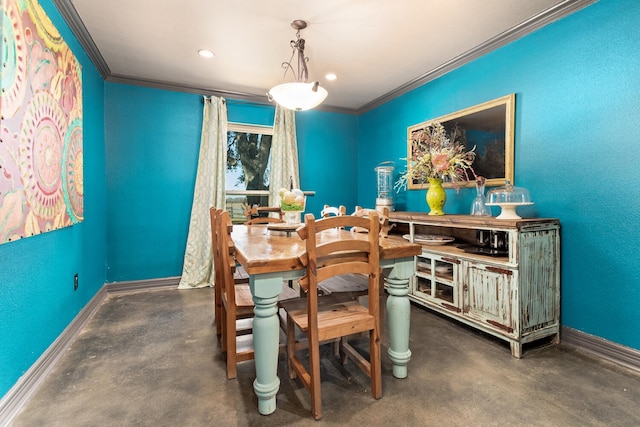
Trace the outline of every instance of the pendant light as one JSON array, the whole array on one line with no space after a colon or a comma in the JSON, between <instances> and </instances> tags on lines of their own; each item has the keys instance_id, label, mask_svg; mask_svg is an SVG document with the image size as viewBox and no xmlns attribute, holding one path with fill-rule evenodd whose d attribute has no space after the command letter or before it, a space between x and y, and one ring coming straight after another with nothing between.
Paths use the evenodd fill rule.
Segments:
<instances>
[{"instance_id":1,"label":"pendant light","mask_svg":"<svg viewBox=\"0 0 640 427\"><path fill-rule=\"evenodd\" d=\"M319 82L307 83L308 75L307 61L310 59L304 56L305 41L300 35L300 31L308 26L304 20L295 20L290 24L296 31L296 39L290 42L292 49L292 55L289 62L283 62L282 66L285 70L285 76L290 71L294 76L295 82L280 84L271 88L268 93L269 99L288 109L299 111L311 109L322 103L329 93L324 88L320 87ZM297 74L292 65L291 62L297 53Z\"/></svg>"}]
</instances>

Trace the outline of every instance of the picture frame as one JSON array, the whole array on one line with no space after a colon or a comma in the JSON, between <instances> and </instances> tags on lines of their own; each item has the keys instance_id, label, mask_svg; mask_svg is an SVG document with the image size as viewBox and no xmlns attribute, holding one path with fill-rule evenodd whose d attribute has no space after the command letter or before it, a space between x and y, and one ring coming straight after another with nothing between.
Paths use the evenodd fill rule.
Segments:
<instances>
[{"instance_id":1,"label":"picture frame","mask_svg":"<svg viewBox=\"0 0 640 427\"><path fill-rule=\"evenodd\" d=\"M436 122L440 122L447 131L447 135L456 135L456 142L462 143L468 151L472 149L476 152L476 158L472 165L476 175L485 177L487 186L503 186L508 179L512 183L514 179L514 132L515 110L515 93L511 94L413 125L407 128L407 169L410 170L413 147L411 141L414 133ZM429 189L429 183L416 180L411 180L407 183L408 189ZM470 172L470 181L461 181L457 187L475 187L474 175ZM444 181L442 185L446 188L453 188L452 183Z\"/></svg>"}]
</instances>

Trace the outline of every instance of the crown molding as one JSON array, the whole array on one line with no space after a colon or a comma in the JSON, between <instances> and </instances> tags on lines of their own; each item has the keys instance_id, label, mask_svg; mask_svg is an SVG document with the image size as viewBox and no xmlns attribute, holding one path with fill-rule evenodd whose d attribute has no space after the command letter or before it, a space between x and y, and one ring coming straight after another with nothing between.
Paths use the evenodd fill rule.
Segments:
<instances>
[{"instance_id":1,"label":"crown molding","mask_svg":"<svg viewBox=\"0 0 640 427\"><path fill-rule=\"evenodd\" d=\"M131 76L112 74L103 78L105 81L160 89L172 91L220 97L264 105L275 106L274 102L269 101L267 95L258 95L241 92L230 91L218 89L205 88L193 85L182 84L170 82L147 79L143 79ZM313 110L317 110L347 114L357 114L357 110L327 105L321 105Z\"/></svg>"},{"instance_id":2,"label":"crown molding","mask_svg":"<svg viewBox=\"0 0 640 427\"><path fill-rule=\"evenodd\" d=\"M472 49L412 80L363 106L358 109L358 114L362 114L429 82L480 57L527 35L549 24L567 16L598 1L599 0L567 0L552 7L508 30L486 41Z\"/></svg>"},{"instance_id":3,"label":"crown molding","mask_svg":"<svg viewBox=\"0 0 640 427\"><path fill-rule=\"evenodd\" d=\"M105 79L112 73L107 64L76 10L71 1L72 0L53 0L53 2L87 54L92 62L99 72L101 76Z\"/></svg>"},{"instance_id":4,"label":"crown molding","mask_svg":"<svg viewBox=\"0 0 640 427\"><path fill-rule=\"evenodd\" d=\"M550 8L439 66L360 107L355 109L326 105L319 106L315 110L334 112L345 114L359 115L378 107L385 103L433 80L482 56L529 34L549 24L567 16L598 1L599 0L566 0ZM273 105L268 99L266 95L262 96L241 92L237 92L206 88L190 85L152 80L112 74L107 64L70 0L52 0L55 5L86 52L90 59L105 81L149 87L167 90L230 98L268 105Z\"/></svg>"}]
</instances>

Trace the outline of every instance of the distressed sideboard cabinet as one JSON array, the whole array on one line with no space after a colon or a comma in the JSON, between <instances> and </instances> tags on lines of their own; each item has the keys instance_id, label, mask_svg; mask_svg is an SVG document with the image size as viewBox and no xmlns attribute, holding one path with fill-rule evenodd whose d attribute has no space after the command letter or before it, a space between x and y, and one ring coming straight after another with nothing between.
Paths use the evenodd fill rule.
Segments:
<instances>
[{"instance_id":1,"label":"distressed sideboard cabinet","mask_svg":"<svg viewBox=\"0 0 640 427\"><path fill-rule=\"evenodd\" d=\"M463 215L430 216L424 213L410 212L392 212L390 216L391 232L423 244L422 254L416 257L416 274L411 283L409 296L411 300L509 342L512 355L518 358L522 357L522 345L551 335L555 343L559 342L560 282L560 256L559 219L533 219L499 220L494 218ZM500 250L478 247L479 235L502 239ZM456 239L443 245L434 236L440 236L444 241Z\"/></svg>"}]
</instances>

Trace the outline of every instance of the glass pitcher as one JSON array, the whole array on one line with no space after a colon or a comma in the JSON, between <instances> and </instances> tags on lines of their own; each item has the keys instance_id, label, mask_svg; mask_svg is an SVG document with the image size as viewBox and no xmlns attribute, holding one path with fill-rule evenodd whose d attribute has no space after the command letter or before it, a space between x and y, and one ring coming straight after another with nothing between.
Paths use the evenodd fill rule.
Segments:
<instances>
[{"instance_id":1,"label":"glass pitcher","mask_svg":"<svg viewBox=\"0 0 640 427\"><path fill-rule=\"evenodd\" d=\"M476 179L476 186L477 194L471 205L470 215L475 216L492 216L492 213L490 207L486 205L486 201L484 193L486 179L479 175Z\"/></svg>"}]
</instances>

